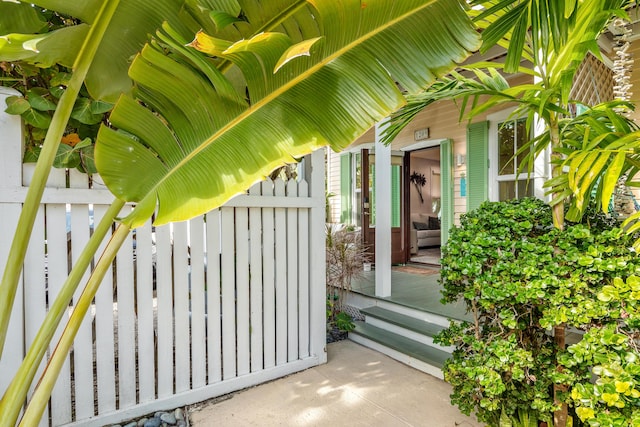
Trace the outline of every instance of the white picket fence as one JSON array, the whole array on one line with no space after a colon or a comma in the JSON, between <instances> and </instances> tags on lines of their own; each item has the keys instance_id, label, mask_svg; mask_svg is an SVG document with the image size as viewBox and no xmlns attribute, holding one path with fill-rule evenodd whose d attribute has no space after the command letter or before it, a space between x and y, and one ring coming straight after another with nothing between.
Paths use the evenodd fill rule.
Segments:
<instances>
[{"instance_id":1,"label":"white picket fence","mask_svg":"<svg viewBox=\"0 0 640 427\"><path fill-rule=\"evenodd\" d=\"M193 220L154 228L149 221L129 236L101 287L84 322L57 383L41 425L107 425L159 410L197 402L276 378L325 362L324 155L318 152L307 158L304 180L261 182L223 207ZM0 364L0 394L4 391L71 267L90 236L92 222L97 224L114 198L98 181L90 183L87 176L74 171L53 170L37 217L10 326L9 336ZM20 121L0 112L0 256L1 275L33 165L21 164ZM5 89L0 89L0 105L4 105Z\"/></svg>"}]
</instances>

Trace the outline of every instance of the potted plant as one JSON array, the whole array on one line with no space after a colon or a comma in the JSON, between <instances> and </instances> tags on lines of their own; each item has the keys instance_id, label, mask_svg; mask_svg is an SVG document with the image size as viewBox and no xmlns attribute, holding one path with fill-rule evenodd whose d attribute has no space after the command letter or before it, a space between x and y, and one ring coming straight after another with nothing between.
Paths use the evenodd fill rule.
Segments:
<instances>
[{"instance_id":1,"label":"potted plant","mask_svg":"<svg viewBox=\"0 0 640 427\"><path fill-rule=\"evenodd\" d=\"M327 310L327 330L330 340L342 339L346 338L346 333L354 329L354 325L351 317L345 310L346 297L351 288L352 281L362 276L364 263L369 263L369 258L365 247L362 242L360 234L346 226L338 224L326 224L326 258Z\"/></svg>"}]
</instances>

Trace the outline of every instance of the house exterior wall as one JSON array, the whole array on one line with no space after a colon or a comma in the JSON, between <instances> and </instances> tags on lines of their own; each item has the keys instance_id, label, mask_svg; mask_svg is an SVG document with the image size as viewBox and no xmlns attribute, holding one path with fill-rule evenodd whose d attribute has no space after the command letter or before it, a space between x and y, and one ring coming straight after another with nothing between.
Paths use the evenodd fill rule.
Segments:
<instances>
[{"instance_id":1,"label":"house exterior wall","mask_svg":"<svg viewBox=\"0 0 640 427\"><path fill-rule=\"evenodd\" d=\"M327 147L326 149L327 179L326 183L327 187L327 195L332 194L334 195L328 198L329 209L327 213L326 222L336 223L340 222L341 205L340 192L340 154Z\"/></svg>"},{"instance_id":2,"label":"house exterior wall","mask_svg":"<svg viewBox=\"0 0 640 427\"><path fill-rule=\"evenodd\" d=\"M453 151L454 157L459 154L467 156L466 145L467 121L458 121L459 115L458 105L451 101L442 101L434 104L418 115L397 137L392 144L392 150L398 150L415 143L414 132L419 129L429 128L431 140L449 139L453 140ZM467 211L467 204L466 197L460 195L460 185L462 174L466 174L466 164L459 166L453 164L454 184L454 223L459 224L460 215ZM635 60L634 69L631 74L632 92L631 98L634 103L640 100L640 39L632 42L630 48L631 55ZM363 144L372 144L374 140L374 133L372 128L352 144L351 149ZM487 116L514 106L505 104L504 108L494 108L481 115L474 117L473 122L487 120ZM527 76L517 76L509 80L512 85L522 84L531 82L531 78ZM633 112L630 116L636 123L640 124L640 109ZM339 169L339 160L336 155L328 167ZM329 191L339 192L339 182ZM585 94L590 92L587 86ZM333 202L339 204L338 198Z\"/></svg>"},{"instance_id":3,"label":"house exterior wall","mask_svg":"<svg viewBox=\"0 0 640 427\"><path fill-rule=\"evenodd\" d=\"M398 150L416 143L414 139L414 132L420 129L429 128L431 140L449 139L453 140L453 149L454 157L458 154L466 155L466 121L458 121L460 114L458 105L452 101L440 101L421 112L396 138L392 144L392 150ZM459 224L460 215L467 211L466 197L461 196L460 185L462 174L466 172L466 165L457 166L453 164L454 184L454 224ZM369 131L357 140L352 146L374 143L373 132ZM512 106L506 106L502 108L496 108L489 110L485 113L474 118L474 122L485 120L488 115ZM530 76L519 76L509 80L515 85L530 82Z\"/></svg>"}]
</instances>

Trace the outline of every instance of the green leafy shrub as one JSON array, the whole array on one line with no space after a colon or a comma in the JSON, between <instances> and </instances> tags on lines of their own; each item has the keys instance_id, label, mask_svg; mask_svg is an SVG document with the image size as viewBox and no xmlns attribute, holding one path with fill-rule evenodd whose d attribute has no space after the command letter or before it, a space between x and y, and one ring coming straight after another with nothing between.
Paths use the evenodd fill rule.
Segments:
<instances>
[{"instance_id":1,"label":"green leafy shrub","mask_svg":"<svg viewBox=\"0 0 640 427\"><path fill-rule=\"evenodd\" d=\"M456 346L452 359L445 365L445 379L453 385L452 401L466 414L475 412L479 420L497 426L507 416L515 426L522 418L533 418L550 422L555 405L550 391L554 383L567 385L571 389L559 396L575 407L577 415L584 421L601 419L591 415L606 406L608 419L612 420L619 415L629 421L632 411L628 405L640 408L640 399L627 387L617 401L603 393L605 381L611 384L630 382L627 373L597 364L608 362L633 359L639 355L634 343L638 322L633 313L635 309L635 275L640 273L640 261L630 249L633 240L618 228L609 228L602 219L587 218L584 224L568 225L564 231L553 228L550 208L541 201L532 198L505 202L488 203L462 217L460 227L453 230L443 253L442 272L444 302L465 301L474 321L452 325L439 336L439 343ZM565 350L557 347L550 331L561 325L587 332L585 340ZM612 346L593 338L606 324L622 337ZM607 373L607 380L599 379L603 386L588 393L592 373ZM593 341L601 344L590 344L589 351L597 351L591 359L583 357L580 349ZM599 425L632 425L606 422L603 417ZM624 400L626 409L619 407Z\"/></svg>"},{"instance_id":2,"label":"green leafy shrub","mask_svg":"<svg viewBox=\"0 0 640 427\"><path fill-rule=\"evenodd\" d=\"M355 325L352 318L347 312L341 312L336 315L335 320L335 324L338 329L345 332L349 332L355 329Z\"/></svg>"},{"instance_id":3,"label":"green leafy shrub","mask_svg":"<svg viewBox=\"0 0 640 427\"><path fill-rule=\"evenodd\" d=\"M65 92L72 74L72 68L57 64L34 65L27 60L11 62L0 61L0 85L14 88L20 92L21 96L11 96L6 99L6 105L0 105L3 110L9 114L22 116L25 133L25 150L24 163L36 162L40 154L46 133L51 123L60 98ZM93 174L97 172L94 161L94 146L100 124L107 121L112 104L92 98L83 86L74 106L55 159L54 168L76 168L82 172ZM32 5L32 13L42 25L38 32L49 32L63 28L77 25L80 21L58 13Z\"/></svg>"}]
</instances>

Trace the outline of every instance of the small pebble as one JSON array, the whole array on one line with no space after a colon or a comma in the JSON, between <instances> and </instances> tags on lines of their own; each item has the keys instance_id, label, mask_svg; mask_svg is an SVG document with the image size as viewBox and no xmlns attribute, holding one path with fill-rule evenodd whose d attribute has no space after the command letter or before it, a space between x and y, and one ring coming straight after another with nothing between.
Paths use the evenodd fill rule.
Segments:
<instances>
[{"instance_id":1,"label":"small pebble","mask_svg":"<svg viewBox=\"0 0 640 427\"><path fill-rule=\"evenodd\" d=\"M173 413L163 413L160 417L161 420L166 423L171 425L175 425L177 421L177 419Z\"/></svg>"},{"instance_id":2,"label":"small pebble","mask_svg":"<svg viewBox=\"0 0 640 427\"><path fill-rule=\"evenodd\" d=\"M174 426L183 427L187 427L187 423L184 412L182 408L176 408L175 410L167 411L158 411L153 414L149 414L136 420L130 421L125 424L120 424L112 425L109 427L176 427Z\"/></svg>"},{"instance_id":3,"label":"small pebble","mask_svg":"<svg viewBox=\"0 0 640 427\"><path fill-rule=\"evenodd\" d=\"M176 420L185 420L183 410L180 408L176 408L174 412L174 417L175 415Z\"/></svg>"},{"instance_id":4,"label":"small pebble","mask_svg":"<svg viewBox=\"0 0 640 427\"><path fill-rule=\"evenodd\" d=\"M161 418L155 418L155 417L151 419L144 423L144 427L160 427L162 423L163 422L159 419Z\"/></svg>"}]
</instances>

